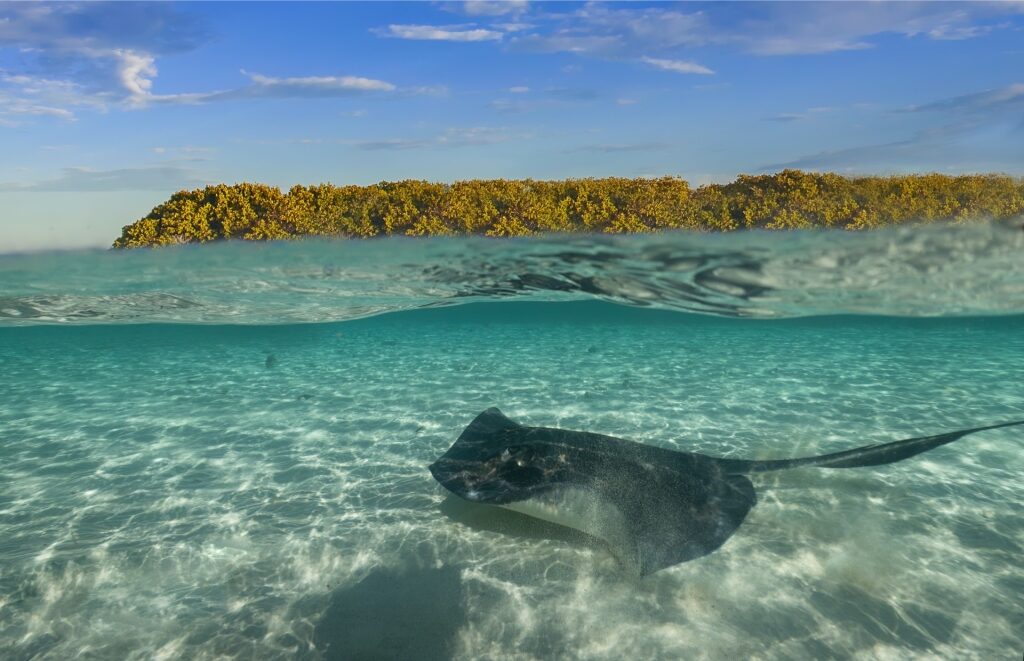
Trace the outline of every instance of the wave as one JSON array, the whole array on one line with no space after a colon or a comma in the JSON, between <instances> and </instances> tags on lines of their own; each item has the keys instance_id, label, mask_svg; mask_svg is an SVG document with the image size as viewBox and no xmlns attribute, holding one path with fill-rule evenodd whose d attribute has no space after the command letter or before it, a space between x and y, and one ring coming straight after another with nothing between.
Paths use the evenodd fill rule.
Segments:
<instances>
[{"instance_id":1,"label":"wave","mask_svg":"<svg viewBox=\"0 0 1024 661\"><path fill-rule=\"evenodd\" d=\"M401 310L495 300L559 301L594 298L625 304L732 317L777 318L847 314L902 316L980 316L1024 313L1024 235L1019 226L996 223L906 227L861 233L832 231L742 232L723 234L668 233L630 236L568 235L509 240L478 238L394 238L354 241L235 242L135 251L90 251L0 256L0 325L140 323L273 324L338 321Z\"/></svg>"}]
</instances>

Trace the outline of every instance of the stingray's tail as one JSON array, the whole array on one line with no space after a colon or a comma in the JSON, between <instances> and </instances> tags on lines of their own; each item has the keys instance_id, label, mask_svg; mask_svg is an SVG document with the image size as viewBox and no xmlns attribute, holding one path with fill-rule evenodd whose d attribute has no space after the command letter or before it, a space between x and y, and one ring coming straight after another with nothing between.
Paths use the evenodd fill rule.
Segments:
<instances>
[{"instance_id":1,"label":"stingray's tail","mask_svg":"<svg viewBox=\"0 0 1024 661\"><path fill-rule=\"evenodd\" d=\"M1024 425L1024 420L944 433L939 435L907 439L881 444L875 444L840 452L812 457L781 460L742 460L722 459L723 466L729 473L744 473L774 471L805 466L812 466L830 468L848 468L884 465L905 459L957 440L965 436L976 432L1019 425Z\"/></svg>"}]
</instances>

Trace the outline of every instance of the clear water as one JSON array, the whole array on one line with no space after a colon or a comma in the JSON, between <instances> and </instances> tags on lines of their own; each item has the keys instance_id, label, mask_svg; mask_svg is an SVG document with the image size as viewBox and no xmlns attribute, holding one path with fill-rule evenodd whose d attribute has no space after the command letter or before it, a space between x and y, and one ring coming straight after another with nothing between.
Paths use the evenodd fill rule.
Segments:
<instances>
[{"instance_id":1,"label":"clear water","mask_svg":"<svg viewBox=\"0 0 1024 661\"><path fill-rule=\"evenodd\" d=\"M639 579L628 576L601 544L508 521L456 513L426 469L478 412L494 404L522 423L596 431L667 447L749 458L801 456L1024 417L1024 231L986 226L871 234L750 235L506 242L456 241L230 245L125 253L89 252L0 258L0 659L107 659L318 658L376 650L384 658L534 659L709 658L1017 658L1024 647L1024 433L1018 428L987 431L894 466L845 470L802 469L755 477L759 503L735 535L713 555Z\"/></svg>"}]
</instances>

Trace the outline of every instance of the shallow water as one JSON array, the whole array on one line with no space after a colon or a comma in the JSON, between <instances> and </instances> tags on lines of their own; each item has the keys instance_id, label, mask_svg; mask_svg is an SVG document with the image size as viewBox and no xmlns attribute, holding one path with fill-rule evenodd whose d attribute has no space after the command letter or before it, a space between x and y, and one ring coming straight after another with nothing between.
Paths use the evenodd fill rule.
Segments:
<instances>
[{"instance_id":1,"label":"shallow water","mask_svg":"<svg viewBox=\"0 0 1024 661\"><path fill-rule=\"evenodd\" d=\"M658 445L725 456L790 458L1024 417L1024 280L1016 235L987 227L988 238L936 229L869 239L832 234L797 235L803 253L767 237L664 239L656 261L657 240L518 243L499 259L501 242L377 242L359 254L356 244L237 245L126 254L84 253L0 258L0 294L7 310L0 343L0 658L286 658L357 657L373 649L391 657L524 659L543 658L1016 658L1024 647L1024 450L1021 428L986 431L893 466L844 470L802 469L755 477L760 503L722 549L639 580L624 573L608 550L588 539L456 516L426 469L479 411L495 404L521 423L595 431ZM910 265L867 246L957 244L940 263ZM875 289L843 259L818 264L833 279L814 280L813 259L831 251L876 264ZM740 275L707 264L759 250L763 264ZM586 271L620 287L555 289L541 274L569 282ZM778 280L781 253L805 260L801 279ZM568 271L572 253L616 252L617 259L584 260ZM679 312L685 306L717 310L719 316ZM542 272L543 252L560 253ZM697 293L677 286L704 282ZM852 310L891 316L849 316Z\"/></svg>"}]
</instances>

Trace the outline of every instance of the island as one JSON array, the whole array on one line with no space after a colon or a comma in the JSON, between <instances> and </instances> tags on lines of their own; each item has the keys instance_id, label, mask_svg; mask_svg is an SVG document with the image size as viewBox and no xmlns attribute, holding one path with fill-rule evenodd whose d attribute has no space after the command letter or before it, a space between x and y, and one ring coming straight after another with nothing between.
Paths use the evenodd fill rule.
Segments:
<instances>
[{"instance_id":1,"label":"island","mask_svg":"<svg viewBox=\"0 0 1024 661\"><path fill-rule=\"evenodd\" d=\"M143 218L125 227L112 247L127 248L238 239L259 241L313 236L359 238L396 235L419 236L473 235L515 237L547 233L643 233L667 230L721 231L827 228L861 230L906 223L955 222L1011 219L1024 213L1024 179L1001 174L852 176L787 169L770 175L741 175L728 184L706 184L693 189L683 178L587 178L552 181L526 180L467 180L448 184L417 180L378 183L371 185L296 185L286 192L274 186L253 183L221 184L177 192Z\"/></svg>"}]
</instances>

